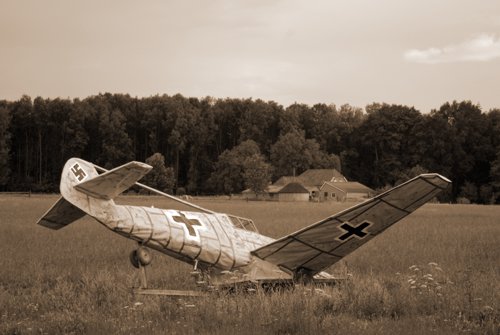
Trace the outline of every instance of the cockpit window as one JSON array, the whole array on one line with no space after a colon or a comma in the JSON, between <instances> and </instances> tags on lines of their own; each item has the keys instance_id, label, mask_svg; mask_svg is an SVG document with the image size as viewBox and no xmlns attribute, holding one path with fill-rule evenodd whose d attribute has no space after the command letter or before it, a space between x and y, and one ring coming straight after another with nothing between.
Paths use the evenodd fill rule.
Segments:
<instances>
[{"instance_id":1,"label":"cockpit window","mask_svg":"<svg viewBox=\"0 0 500 335\"><path fill-rule=\"evenodd\" d=\"M232 223L235 227L250 231L257 232L259 232L258 231L252 220L247 218L244 218L232 215L228 215Z\"/></svg>"}]
</instances>

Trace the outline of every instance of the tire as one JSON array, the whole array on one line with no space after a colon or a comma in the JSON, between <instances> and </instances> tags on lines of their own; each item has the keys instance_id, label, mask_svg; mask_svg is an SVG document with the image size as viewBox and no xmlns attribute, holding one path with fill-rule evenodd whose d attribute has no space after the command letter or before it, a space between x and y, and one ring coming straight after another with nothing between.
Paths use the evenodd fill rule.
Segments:
<instances>
[{"instance_id":1,"label":"tire","mask_svg":"<svg viewBox=\"0 0 500 335\"><path fill-rule=\"evenodd\" d=\"M142 266L146 266L150 264L152 260L152 258L151 254L147 248L143 247L139 247L136 251L136 257Z\"/></svg>"}]
</instances>

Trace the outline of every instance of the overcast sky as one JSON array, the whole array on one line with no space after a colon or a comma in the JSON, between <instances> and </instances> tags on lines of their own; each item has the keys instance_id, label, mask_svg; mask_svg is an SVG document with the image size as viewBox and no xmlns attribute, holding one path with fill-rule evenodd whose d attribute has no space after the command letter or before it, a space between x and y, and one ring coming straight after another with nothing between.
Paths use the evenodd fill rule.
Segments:
<instances>
[{"instance_id":1,"label":"overcast sky","mask_svg":"<svg viewBox=\"0 0 500 335\"><path fill-rule=\"evenodd\" d=\"M158 94L244 98L249 97L273 100L286 106L294 102L314 104L319 102L340 105L346 103L361 107L373 102L386 102L413 106L425 113L447 101L466 100L481 104L484 110L500 106L500 0L325 0L321 1L267 0L207 0L203 1L171 0L146 1L132 0L87 0L83 1L53 0L0 0L0 99L16 100L25 94L50 98L84 97L106 92L125 93L140 97Z\"/></svg>"}]
</instances>

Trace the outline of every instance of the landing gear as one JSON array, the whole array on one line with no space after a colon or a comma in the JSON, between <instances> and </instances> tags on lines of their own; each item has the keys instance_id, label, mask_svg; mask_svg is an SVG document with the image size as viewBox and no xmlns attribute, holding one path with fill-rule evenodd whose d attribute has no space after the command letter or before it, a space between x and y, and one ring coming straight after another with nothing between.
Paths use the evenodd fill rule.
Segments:
<instances>
[{"instance_id":1,"label":"landing gear","mask_svg":"<svg viewBox=\"0 0 500 335\"><path fill-rule=\"evenodd\" d=\"M198 287L206 291L208 291L213 290L213 286L210 285L210 278L209 271L205 269L205 270L201 269L198 265L198 260L195 260L193 271L190 273L191 275L194 279Z\"/></svg>"},{"instance_id":2,"label":"landing gear","mask_svg":"<svg viewBox=\"0 0 500 335\"><path fill-rule=\"evenodd\" d=\"M142 246L141 245L138 249L134 250L130 253L130 260L133 266L138 269L142 267L144 267L150 264L152 260L152 258L151 254L148 249Z\"/></svg>"},{"instance_id":3,"label":"landing gear","mask_svg":"<svg viewBox=\"0 0 500 335\"><path fill-rule=\"evenodd\" d=\"M313 283L313 276L310 271L304 268L298 268L293 274L293 282L296 284L303 285L307 285Z\"/></svg>"},{"instance_id":4,"label":"landing gear","mask_svg":"<svg viewBox=\"0 0 500 335\"><path fill-rule=\"evenodd\" d=\"M140 245L137 249L132 251L129 258L132 266L138 270L139 284L138 288L134 283L133 292L134 294L153 295L178 296L198 296L205 295L207 292L171 290L153 289L148 288L146 271L146 267L151 264L152 258L151 252L144 246ZM199 273L203 274L204 273L197 268L197 261L195 264L194 273L198 274ZM204 276L199 278L200 286L202 286ZM135 281L137 284L137 276Z\"/></svg>"},{"instance_id":5,"label":"landing gear","mask_svg":"<svg viewBox=\"0 0 500 335\"><path fill-rule=\"evenodd\" d=\"M140 284L139 289L147 289L147 284L146 267L151 263L152 259L151 253L149 251L146 247L141 246L137 249L132 251L129 258L131 263L135 268L139 270Z\"/></svg>"}]
</instances>

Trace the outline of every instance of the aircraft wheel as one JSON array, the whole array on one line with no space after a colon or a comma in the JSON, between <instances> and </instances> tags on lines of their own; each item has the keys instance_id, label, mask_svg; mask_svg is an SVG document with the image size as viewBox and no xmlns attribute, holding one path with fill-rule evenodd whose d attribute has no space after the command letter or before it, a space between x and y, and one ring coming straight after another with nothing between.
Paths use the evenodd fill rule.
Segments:
<instances>
[{"instance_id":1,"label":"aircraft wheel","mask_svg":"<svg viewBox=\"0 0 500 335\"><path fill-rule=\"evenodd\" d=\"M139 247L138 249L134 250L130 253L130 261L132 265L136 268L140 268L140 266L146 266L150 264L152 260L152 258L151 254L147 248L143 247Z\"/></svg>"},{"instance_id":2,"label":"aircraft wheel","mask_svg":"<svg viewBox=\"0 0 500 335\"><path fill-rule=\"evenodd\" d=\"M146 266L150 264L152 260L152 258L151 254L147 248L143 247L139 247L136 251L136 256L138 260L142 266Z\"/></svg>"}]
</instances>

